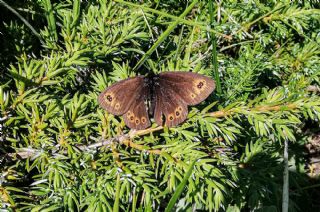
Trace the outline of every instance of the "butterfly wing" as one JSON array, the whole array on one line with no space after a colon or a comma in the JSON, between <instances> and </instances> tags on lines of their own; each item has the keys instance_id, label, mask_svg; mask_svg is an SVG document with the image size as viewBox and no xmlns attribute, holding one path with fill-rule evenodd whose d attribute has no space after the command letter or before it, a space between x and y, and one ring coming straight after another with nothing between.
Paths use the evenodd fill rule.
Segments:
<instances>
[{"instance_id":1,"label":"butterfly wing","mask_svg":"<svg viewBox=\"0 0 320 212\"><path fill-rule=\"evenodd\" d=\"M155 104L154 119L158 125L163 125L163 122L169 127L175 126L181 123L186 119L188 112L187 105L195 105L199 103L208 97L212 92L215 88L215 82L211 79L205 76L198 74L190 72L164 72L159 75L159 85L156 87L155 92L156 99ZM166 118L163 120L163 116Z\"/></svg>"},{"instance_id":2,"label":"butterfly wing","mask_svg":"<svg viewBox=\"0 0 320 212\"><path fill-rule=\"evenodd\" d=\"M146 128L150 126L151 125L147 110L146 101L149 90L145 89L135 98L135 99L128 111L124 114L124 120L127 126L133 129L141 130Z\"/></svg>"},{"instance_id":3,"label":"butterfly wing","mask_svg":"<svg viewBox=\"0 0 320 212\"><path fill-rule=\"evenodd\" d=\"M98 100L100 106L109 112L115 115L121 115L127 112L132 104L134 103L139 95L143 89L144 81L144 77L142 76L138 76L136 77L130 78L118 82L109 87L99 95Z\"/></svg>"},{"instance_id":4,"label":"butterfly wing","mask_svg":"<svg viewBox=\"0 0 320 212\"><path fill-rule=\"evenodd\" d=\"M210 78L203 75L191 72L164 72L159 74L159 83L161 87L165 87L166 89L170 89L174 91L177 95L181 97L187 105L195 105L201 102L207 98L211 94L215 88L215 81Z\"/></svg>"},{"instance_id":5,"label":"butterfly wing","mask_svg":"<svg viewBox=\"0 0 320 212\"><path fill-rule=\"evenodd\" d=\"M160 86L156 88L155 93L156 98L155 105L154 118L157 124L161 126L165 123L166 126L170 127L175 126L181 123L186 119L188 112L187 104L186 104L182 98L175 93L173 89L167 89L167 88L160 85ZM164 120L163 118L164 115Z\"/></svg>"}]
</instances>

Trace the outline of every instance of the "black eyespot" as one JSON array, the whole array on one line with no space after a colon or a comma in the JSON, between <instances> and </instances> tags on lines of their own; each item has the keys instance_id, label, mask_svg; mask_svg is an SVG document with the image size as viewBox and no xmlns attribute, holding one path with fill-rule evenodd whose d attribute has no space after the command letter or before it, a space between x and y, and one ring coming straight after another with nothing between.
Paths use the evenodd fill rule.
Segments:
<instances>
[{"instance_id":1,"label":"black eyespot","mask_svg":"<svg viewBox=\"0 0 320 212\"><path fill-rule=\"evenodd\" d=\"M171 122L173 120L173 116L170 116L169 119Z\"/></svg>"},{"instance_id":2,"label":"black eyespot","mask_svg":"<svg viewBox=\"0 0 320 212\"><path fill-rule=\"evenodd\" d=\"M146 121L145 117L144 119L143 117L141 120L142 123L145 123Z\"/></svg>"},{"instance_id":3,"label":"black eyespot","mask_svg":"<svg viewBox=\"0 0 320 212\"><path fill-rule=\"evenodd\" d=\"M112 101L112 97L109 95L108 94L107 99L110 103Z\"/></svg>"},{"instance_id":4,"label":"black eyespot","mask_svg":"<svg viewBox=\"0 0 320 212\"><path fill-rule=\"evenodd\" d=\"M180 114L177 110L176 112L176 116L179 116Z\"/></svg>"},{"instance_id":5,"label":"black eyespot","mask_svg":"<svg viewBox=\"0 0 320 212\"><path fill-rule=\"evenodd\" d=\"M200 90L203 86L204 85L203 82L200 82L197 86Z\"/></svg>"},{"instance_id":6,"label":"black eyespot","mask_svg":"<svg viewBox=\"0 0 320 212\"><path fill-rule=\"evenodd\" d=\"M134 120L134 116L131 116L130 119L132 122Z\"/></svg>"},{"instance_id":7,"label":"black eyespot","mask_svg":"<svg viewBox=\"0 0 320 212\"><path fill-rule=\"evenodd\" d=\"M137 124L141 123L140 122L139 119L136 119L135 122Z\"/></svg>"}]
</instances>

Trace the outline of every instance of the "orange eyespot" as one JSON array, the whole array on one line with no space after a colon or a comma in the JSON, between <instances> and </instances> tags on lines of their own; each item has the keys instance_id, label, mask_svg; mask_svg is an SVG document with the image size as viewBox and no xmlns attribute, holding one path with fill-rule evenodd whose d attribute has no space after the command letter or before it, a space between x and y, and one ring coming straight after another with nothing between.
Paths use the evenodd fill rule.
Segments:
<instances>
[{"instance_id":1,"label":"orange eyespot","mask_svg":"<svg viewBox=\"0 0 320 212\"><path fill-rule=\"evenodd\" d=\"M140 120L136 118L135 121L136 124L138 125L140 122Z\"/></svg>"},{"instance_id":2,"label":"orange eyespot","mask_svg":"<svg viewBox=\"0 0 320 212\"><path fill-rule=\"evenodd\" d=\"M178 107L178 110L181 111L183 110L182 107Z\"/></svg>"},{"instance_id":3,"label":"orange eyespot","mask_svg":"<svg viewBox=\"0 0 320 212\"><path fill-rule=\"evenodd\" d=\"M107 101L111 102L113 98L112 97L111 95L107 95L106 97Z\"/></svg>"},{"instance_id":4,"label":"orange eyespot","mask_svg":"<svg viewBox=\"0 0 320 212\"><path fill-rule=\"evenodd\" d=\"M192 94L190 95L193 100L195 98L195 94L194 93L190 93Z\"/></svg>"},{"instance_id":5,"label":"orange eyespot","mask_svg":"<svg viewBox=\"0 0 320 212\"><path fill-rule=\"evenodd\" d=\"M170 122L171 121L175 118L171 115L169 117Z\"/></svg>"},{"instance_id":6,"label":"orange eyespot","mask_svg":"<svg viewBox=\"0 0 320 212\"><path fill-rule=\"evenodd\" d=\"M131 122L135 121L134 120L134 116L132 114L129 119L130 119Z\"/></svg>"},{"instance_id":7,"label":"orange eyespot","mask_svg":"<svg viewBox=\"0 0 320 212\"><path fill-rule=\"evenodd\" d=\"M204 80L197 79L199 80L195 80L193 83L194 88L195 88L194 92L197 94L199 94L205 89L206 85L206 81ZM196 97L191 97L194 98Z\"/></svg>"},{"instance_id":8,"label":"orange eyespot","mask_svg":"<svg viewBox=\"0 0 320 212\"><path fill-rule=\"evenodd\" d=\"M178 118L180 116L180 112L178 111L175 112L175 113Z\"/></svg>"},{"instance_id":9,"label":"orange eyespot","mask_svg":"<svg viewBox=\"0 0 320 212\"><path fill-rule=\"evenodd\" d=\"M118 110L120 108L120 104L118 103L116 103L115 108L116 109Z\"/></svg>"},{"instance_id":10,"label":"orange eyespot","mask_svg":"<svg viewBox=\"0 0 320 212\"><path fill-rule=\"evenodd\" d=\"M141 121L143 124L146 123L146 119L147 118L143 117L142 116Z\"/></svg>"},{"instance_id":11,"label":"orange eyespot","mask_svg":"<svg viewBox=\"0 0 320 212\"><path fill-rule=\"evenodd\" d=\"M203 82L199 82L201 83L198 83L197 87L200 89L203 87L204 83Z\"/></svg>"}]
</instances>

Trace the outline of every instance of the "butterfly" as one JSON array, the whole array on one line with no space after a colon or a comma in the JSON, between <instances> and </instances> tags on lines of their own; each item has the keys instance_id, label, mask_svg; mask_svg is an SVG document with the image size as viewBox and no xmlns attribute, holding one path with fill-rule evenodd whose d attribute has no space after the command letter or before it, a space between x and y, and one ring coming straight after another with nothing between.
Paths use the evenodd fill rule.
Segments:
<instances>
[{"instance_id":1,"label":"butterfly","mask_svg":"<svg viewBox=\"0 0 320 212\"><path fill-rule=\"evenodd\" d=\"M98 100L100 106L112 114L117 115L123 115L125 124L130 128L140 130L144 129L152 125L148 116L153 114L155 122L160 126L165 125L169 127L175 126L181 123L186 119L188 112L188 105L195 105L203 101L212 93L215 88L215 81L208 77L192 72L163 72L157 75L153 74L148 76L137 76L120 81L110 86L99 95Z\"/></svg>"}]
</instances>

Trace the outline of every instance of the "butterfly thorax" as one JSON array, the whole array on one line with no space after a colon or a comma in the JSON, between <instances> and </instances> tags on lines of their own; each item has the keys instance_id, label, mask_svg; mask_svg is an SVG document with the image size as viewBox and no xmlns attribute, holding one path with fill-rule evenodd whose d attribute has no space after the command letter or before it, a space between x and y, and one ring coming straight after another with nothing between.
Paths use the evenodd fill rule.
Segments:
<instances>
[{"instance_id":1,"label":"butterfly thorax","mask_svg":"<svg viewBox=\"0 0 320 212\"><path fill-rule=\"evenodd\" d=\"M145 97L145 103L148 109L148 113L151 115L153 115L155 106L156 98L155 99L156 95L155 96L156 89L160 87L159 80L159 75L151 74L153 75L146 76L144 79L144 87L147 93Z\"/></svg>"}]
</instances>

